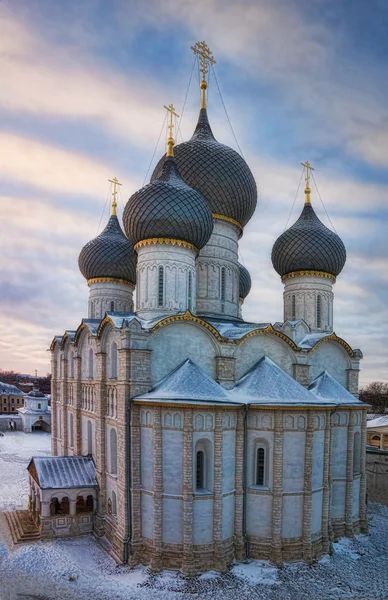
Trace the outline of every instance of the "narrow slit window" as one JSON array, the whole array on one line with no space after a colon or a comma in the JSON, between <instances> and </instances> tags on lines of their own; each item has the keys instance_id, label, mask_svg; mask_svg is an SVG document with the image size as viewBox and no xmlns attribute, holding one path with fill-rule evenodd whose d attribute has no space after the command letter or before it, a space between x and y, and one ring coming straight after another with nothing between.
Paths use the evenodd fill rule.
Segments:
<instances>
[{"instance_id":1,"label":"narrow slit window","mask_svg":"<svg viewBox=\"0 0 388 600\"><path fill-rule=\"evenodd\" d=\"M159 267L158 278L158 306L163 306L164 296L164 272L163 267Z\"/></svg>"},{"instance_id":2,"label":"narrow slit window","mask_svg":"<svg viewBox=\"0 0 388 600\"><path fill-rule=\"evenodd\" d=\"M316 312L317 320L317 327L320 328L321 328L321 318L322 308L321 303L322 305L321 297L319 294L317 297L317 308Z\"/></svg>"},{"instance_id":3,"label":"narrow slit window","mask_svg":"<svg viewBox=\"0 0 388 600\"><path fill-rule=\"evenodd\" d=\"M225 301L225 297L226 279L226 271L225 267L222 267L221 272L221 301L223 302Z\"/></svg>"},{"instance_id":4,"label":"narrow slit window","mask_svg":"<svg viewBox=\"0 0 388 600\"><path fill-rule=\"evenodd\" d=\"M361 460L361 439L360 432L355 432L354 434L353 453L353 475L357 475L360 474Z\"/></svg>"},{"instance_id":5,"label":"narrow slit window","mask_svg":"<svg viewBox=\"0 0 388 600\"><path fill-rule=\"evenodd\" d=\"M256 478L256 485L264 485L265 475L265 452L264 448L261 447L257 449L257 455Z\"/></svg>"},{"instance_id":6,"label":"narrow slit window","mask_svg":"<svg viewBox=\"0 0 388 600\"><path fill-rule=\"evenodd\" d=\"M197 452L196 457L196 488L197 490L202 489L204 489L204 452L201 450Z\"/></svg>"},{"instance_id":7,"label":"narrow slit window","mask_svg":"<svg viewBox=\"0 0 388 600\"><path fill-rule=\"evenodd\" d=\"M114 311L115 310L114 305L114 301L111 301L110 306L110 311Z\"/></svg>"},{"instance_id":8,"label":"narrow slit window","mask_svg":"<svg viewBox=\"0 0 388 600\"><path fill-rule=\"evenodd\" d=\"M296 300L295 295L292 295L292 320L295 320L296 318Z\"/></svg>"}]
</instances>

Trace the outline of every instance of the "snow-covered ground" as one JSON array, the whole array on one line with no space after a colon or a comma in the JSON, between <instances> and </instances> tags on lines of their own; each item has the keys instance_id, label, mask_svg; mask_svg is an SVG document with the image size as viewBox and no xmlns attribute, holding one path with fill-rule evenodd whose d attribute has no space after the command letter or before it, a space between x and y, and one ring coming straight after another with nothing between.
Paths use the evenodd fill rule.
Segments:
<instances>
[{"instance_id":1,"label":"snow-covered ground","mask_svg":"<svg viewBox=\"0 0 388 600\"><path fill-rule=\"evenodd\" d=\"M287 565L280 570L263 561L251 561L246 564L236 564L226 576L211 572L187 580L177 573L166 571L154 575L143 567L132 569L116 565L91 536L80 538L20 545L12 548L3 515L0 516L0 600L149 600L147 599L170 600L199 598L205 600L238 600L242 598L253 598L257 600L341 600L388 600L388 507L369 505L369 518L370 536L359 536L353 541L343 539L333 545L331 556L327 555L311 566L299 563ZM25 469L30 455L49 454L49 435L40 433L27 435L15 432L0 438L0 504L3 510L26 505L27 491Z\"/></svg>"}]
</instances>

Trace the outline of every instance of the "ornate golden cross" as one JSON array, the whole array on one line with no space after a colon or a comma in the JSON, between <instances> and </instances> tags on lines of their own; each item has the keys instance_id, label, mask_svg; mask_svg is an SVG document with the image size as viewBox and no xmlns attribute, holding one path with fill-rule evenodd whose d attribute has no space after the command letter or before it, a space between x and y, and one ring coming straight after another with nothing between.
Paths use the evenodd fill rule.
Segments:
<instances>
[{"instance_id":1,"label":"ornate golden cross","mask_svg":"<svg viewBox=\"0 0 388 600\"><path fill-rule=\"evenodd\" d=\"M309 171L313 171L315 169L310 165L309 161L306 161L303 163L300 164L305 167L306 171L305 177L306 187L307 188L309 188L309 184L310 176Z\"/></svg>"},{"instance_id":2,"label":"ornate golden cross","mask_svg":"<svg viewBox=\"0 0 388 600\"><path fill-rule=\"evenodd\" d=\"M214 58L210 49L204 41L198 42L190 48L193 50L194 54L199 56L201 64L201 68L202 78L205 82L205 77L210 65L217 63Z\"/></svg>"},{"instance_id":3,"label":"ornate golden cross","mask_svg":"<svg viewBox=\"0 0 388 600\"><path fill-rule=\"evenodd\" d=\"M112 180L108 180L109 182L113 184L112 201L112 210L111 214L115 216L116 216L117 200L118 187L116 186L122 186L122 185L115 176Z\"/></svg>"},{"instance_id":4,"label":"ornate golden cross","mask_svg":"<svg viewBox=\"0 0 388 600\"><path fill-rule=\"evenodd\" d=\"M173 156L173 148L174 144L173 131L172 131L174 126L173 121L173 116L179 118L179 116L175 111L173 104L171 104L168 106L164 105L164 107L168 112L170 114L168 127L169 131L169 133L167 141L167 156Z\"/></svg>"}]
</instances>

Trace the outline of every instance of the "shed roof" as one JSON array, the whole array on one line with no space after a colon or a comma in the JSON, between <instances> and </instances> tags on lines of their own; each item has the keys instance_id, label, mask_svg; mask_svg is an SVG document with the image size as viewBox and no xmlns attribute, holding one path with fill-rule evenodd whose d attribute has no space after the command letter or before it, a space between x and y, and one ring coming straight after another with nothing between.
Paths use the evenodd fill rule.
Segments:
<instances>
[{"instance_id":1,"label":"shed roof","mask_svg":"<svg viewBox=\"0 0 388 600\"><path fill-rule=\"evenodd\" d=\"M96 473L94 462L91 456L72 456L60 457L56 456L50 457L33 457L28 465L27 469L32 476L36 479L40 489L84 488L97 486Z\"/></svg>"}]
</instances>

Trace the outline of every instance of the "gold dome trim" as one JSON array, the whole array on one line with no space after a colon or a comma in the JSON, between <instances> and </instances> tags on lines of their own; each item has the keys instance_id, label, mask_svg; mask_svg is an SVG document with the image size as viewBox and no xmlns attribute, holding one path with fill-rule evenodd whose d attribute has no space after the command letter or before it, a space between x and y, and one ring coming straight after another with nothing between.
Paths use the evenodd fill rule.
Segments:
<instances>
[{"instance_id":1,"label":"gold dome trim","mask_svg":"<svg viewBox=\"0 0 388 600\"><path fill-rule=\"evenodd\" d=\"M243 231L243 227L238 221L233 219L233 218L217 213L212 213L213 218L216 219L225 221L234 225L238 227L242 231Z\"/></svg>"},{"instance_id":2,"label":"gold dome trim","mask_svg":"<svg viewBox=\"0 0 388 600\"><path fill-rule=\"evenodd\" d=\"M96 283L116 283L129 286L134 288L135 286L136 285L126 280L120 279L121 278L103 277L98 277L96 278L92 278L87 280L88 285L90 285Z\"/></svg>"},{"instance_id":3,"label":"gold dome trim","mask_svg":"<svg viewBox=\"0 0 388 600\"><path fill-rule=\"evenodd\" d=\"M301 271L297 271L291 272L286 274L281 277L283 283L286 279L302 276L316 276L329 279L335 282L337 278L333 275L329 273L320 271L310 270L299 270Z\"/></svg>"},{"instance_id":4,"label":"gold dome trim","mask_svg":"<svg viewBox=\"0 0 388 600\"><path fill-rule=\"evenodd\" d=\"M133 246L135 250L144 246L162 244L166 245L170 245L188 248L198 252L198 248L194 245L186 241L172 238L150 238L148 239L142 240L138 242Z\"/></svg>"}]
</instances>

